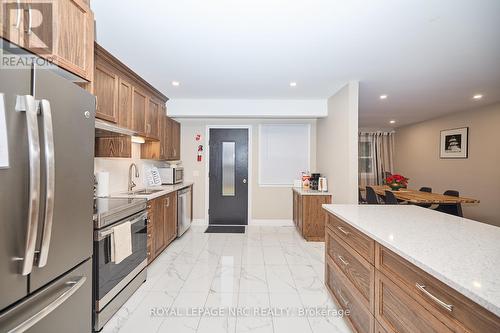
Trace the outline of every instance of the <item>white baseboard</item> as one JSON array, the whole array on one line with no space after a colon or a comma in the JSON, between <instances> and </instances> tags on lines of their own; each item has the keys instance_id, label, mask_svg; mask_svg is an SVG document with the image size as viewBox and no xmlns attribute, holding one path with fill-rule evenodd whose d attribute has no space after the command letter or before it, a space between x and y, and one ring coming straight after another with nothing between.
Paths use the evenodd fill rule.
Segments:
<instances>
[{"instance_id":1,"label":"white baseboard","mask_svg":"<svg viewBox=\"0 0 500 333\"><path fill-rule=\"evenodd\" d=\"M204 219L193 219L192 221L192 225L208 225L207 221Z\"/></svg>"},{"instance_id":2,"label":"white baseboard","mask_svg":"<svg viewBox=\"0 0 500 333\"><path fill-rule=\"evenodd\" d=\"M284 219L254 219L250 221L249 225L258 226L285 226L287 227L294 226L294 224L292 220Z\"/></svg>"}]
</instances>

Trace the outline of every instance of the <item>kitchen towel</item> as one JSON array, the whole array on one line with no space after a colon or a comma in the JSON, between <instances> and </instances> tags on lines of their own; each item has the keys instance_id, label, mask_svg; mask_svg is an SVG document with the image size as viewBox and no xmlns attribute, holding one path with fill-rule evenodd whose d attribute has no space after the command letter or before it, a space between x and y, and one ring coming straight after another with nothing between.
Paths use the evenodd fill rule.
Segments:
<instances>
[{"instance_id":1,"label":"kitchen towel","mask_svg":"<svg viewBox=\"0 0 500 333\"><path fill-rule=\"evenodd\" d=\"M113 228L113 232L111 235L111 261L118 264L130 255L132 254L131 228L131 223L128 221Z\"/></svg>"},{"instance_id":2,"label":"kitchen towel","mask_svg":"<svg viewBox=\"0 0 500 333\"><path fill-rule=\"evenodd\" d=\"M99 197L108 197L109 195L109 172L97 172L95 178L96 176L97 187L96 192L96 196Z\"/></svg>"}]
</instances>

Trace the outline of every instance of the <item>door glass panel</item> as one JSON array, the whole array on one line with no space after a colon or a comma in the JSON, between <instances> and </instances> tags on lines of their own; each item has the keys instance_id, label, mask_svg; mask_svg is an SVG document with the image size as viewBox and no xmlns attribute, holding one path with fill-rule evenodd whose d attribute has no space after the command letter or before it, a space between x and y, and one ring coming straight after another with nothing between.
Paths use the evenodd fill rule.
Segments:
<instances>
[{"instance_id":1,"label":"door glass panel","mask_svg":"<svg viewBox=\"0 0 500 333\"><path fill-rule=\"evenodd\" d=\"M235 142L223 142L222 145L222 196L235 196Z\"/></svg>"}]
</instances>

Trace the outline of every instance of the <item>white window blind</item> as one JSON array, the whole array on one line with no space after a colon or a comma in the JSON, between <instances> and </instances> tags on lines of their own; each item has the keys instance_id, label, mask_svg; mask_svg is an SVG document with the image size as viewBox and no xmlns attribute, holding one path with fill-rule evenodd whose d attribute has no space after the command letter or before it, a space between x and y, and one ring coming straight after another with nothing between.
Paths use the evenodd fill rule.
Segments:
<instances>
[{"instance_id":1,"label":"white window blind","mask_svg":"<svg viewBox=\"0 0 500 333\"><path fill-rule=\"evenodd\" d=\"M264 186L289 186L293 184L293 180L300 178L301 172L310 170L310 124L262 124L259 128L259 185Z\"/></svg>"}]
</instances>

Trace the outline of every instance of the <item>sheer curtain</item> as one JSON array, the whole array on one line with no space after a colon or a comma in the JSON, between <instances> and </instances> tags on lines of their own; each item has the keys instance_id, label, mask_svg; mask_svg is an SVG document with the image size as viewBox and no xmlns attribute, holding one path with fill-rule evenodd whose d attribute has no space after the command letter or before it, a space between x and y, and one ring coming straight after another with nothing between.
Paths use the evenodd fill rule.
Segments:
<instances>
[{"instance_id":1,"label":"sheer curtain","mask_svg":"<svg viewBox=\"0 0 500 333\"><path fill-rule=\"evenodd\" d=\"M394 132L359 132L359 184L362 188L368 185L378 185L383 184L384 174L386 172L393 173L394 139Z\"/></svg>"}]
</instances>

